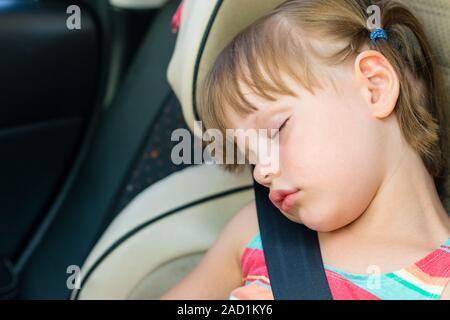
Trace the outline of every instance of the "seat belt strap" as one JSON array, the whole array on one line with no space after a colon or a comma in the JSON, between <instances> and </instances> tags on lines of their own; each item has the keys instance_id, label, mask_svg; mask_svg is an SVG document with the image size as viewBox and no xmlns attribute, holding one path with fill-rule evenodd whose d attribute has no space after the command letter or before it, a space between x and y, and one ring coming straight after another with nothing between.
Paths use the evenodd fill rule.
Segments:
<instances>
[{"instance_id":1,"label":"seat belt strap","mask_svg":"<svg viewBox=\"0 0 450 320\"><path fill-rule=\"evenodd\" d=\"M290 221L272 203L269 199L269 189L262 186L254 180L257 212L262 243L273 295L276 300L331 300L332 296L325 273L317 233L301 224Z\"/></svg>"}]
</instances>

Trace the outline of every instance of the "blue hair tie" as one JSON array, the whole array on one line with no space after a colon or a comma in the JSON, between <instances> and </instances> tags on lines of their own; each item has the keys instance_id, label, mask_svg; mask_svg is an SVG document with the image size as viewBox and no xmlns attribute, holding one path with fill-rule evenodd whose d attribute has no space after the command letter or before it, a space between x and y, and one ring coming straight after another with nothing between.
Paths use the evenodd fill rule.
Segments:
<instances>
[{"instance_id":1,"label":"blue hair tie","mask_svg":"<svg viewBox=\"0 0 450 320\"><path fill-rule=\"evenodd\" d=\"M383 39L387 41L388 39L388 38L387 34L385 30L381 28L377 28L373 30L370 35L370 39L375 42L376 42L377 39Z\"/></svg>"}]
</instances>

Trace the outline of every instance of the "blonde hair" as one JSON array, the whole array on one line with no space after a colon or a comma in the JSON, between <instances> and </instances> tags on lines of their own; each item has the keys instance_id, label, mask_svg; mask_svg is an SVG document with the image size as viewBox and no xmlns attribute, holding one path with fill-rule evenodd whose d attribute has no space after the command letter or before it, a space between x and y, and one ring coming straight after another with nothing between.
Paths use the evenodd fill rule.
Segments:
<instances>
[{"instance_id":1,"label":"blonde hair","mask_svg":"<svg viewBox=\"0 0 450 320\"><path fill-rule=\"evenodd\" d=\"M216 128L224 132L228 125L225 108L231 108L239 114L245 115L256 109L245 97L240 82L264 99L275 100L274 95L294 95L282 80L282 74L286 74L299 82L303 87L312 92L316 88L321 86L315 65L318 61L333 65L345 63L355 58L363 47L379 51L391 63L399 78L400 86L400 93L395 111L401 131L405 139L421 157L429 173L436 178L443 174L446 165L444 151L447 139L445 117L442 107L443 99L441 83L432 51L421 24L408 8L395 1L389 0L291 0L282 4L266 16L260 19L238 34L228 46L218 56L208 74L199 93L200 116L206 128ZM367 26L368 15L365 10L372 5L378 5L381 10L381 26L387 33L389 37L388 41L380 40L374 42L370 40L370 31ZM316 50L311 39L320 39L322 51ZM238 171L242 166L226 165L225 169L229 171Z\"/></svg>"}]
</instances>

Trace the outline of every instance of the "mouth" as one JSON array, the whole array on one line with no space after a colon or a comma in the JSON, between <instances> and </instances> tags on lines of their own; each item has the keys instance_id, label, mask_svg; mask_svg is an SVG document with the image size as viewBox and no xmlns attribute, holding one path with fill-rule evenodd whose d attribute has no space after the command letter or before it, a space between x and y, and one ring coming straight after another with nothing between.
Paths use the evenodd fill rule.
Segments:
<instances>
[{"instance_id":1,"label":"mouth","mask_svg":"<svg viewBox=\"0 0 450 320\"><path fill-rule=\"evenodd\" d=\"M297 200L298 195L300 191L299 189L293 189L291 190L274 190L270 192L269 197L269 198L276 207L285 212L286 212L293 208Z\"/></svg>"}]
</instances>

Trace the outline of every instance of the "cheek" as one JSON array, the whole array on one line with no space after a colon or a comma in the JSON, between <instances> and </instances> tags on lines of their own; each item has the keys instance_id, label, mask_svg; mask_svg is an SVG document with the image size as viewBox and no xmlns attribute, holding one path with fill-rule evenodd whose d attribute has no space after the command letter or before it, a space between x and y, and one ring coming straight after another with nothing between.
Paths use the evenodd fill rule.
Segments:
<instances>
[{"instance_id":1,"label":"cheek","mask_svg":"<svg viewBox=\"0 0 450 320\"><path fill-rule=\"evenodd\" d=\"M326 107L318 106L315 112L305 113L304 117L298 119L298 124L292 131L287 142L286 147L281 149L281 167L287 169L286 177L294 179L293 183L304 191L299 210L303 222L310 227L316 229L333 229L344 226L358 217L367 207L374 196L380 183L383 162L381 158L382 150L379 137L373 121L362 112L355 112L354 108L329 103Z\"/></svg>"}]
</instances>

